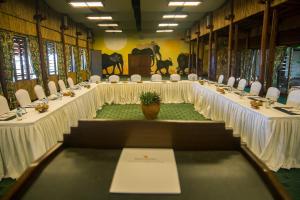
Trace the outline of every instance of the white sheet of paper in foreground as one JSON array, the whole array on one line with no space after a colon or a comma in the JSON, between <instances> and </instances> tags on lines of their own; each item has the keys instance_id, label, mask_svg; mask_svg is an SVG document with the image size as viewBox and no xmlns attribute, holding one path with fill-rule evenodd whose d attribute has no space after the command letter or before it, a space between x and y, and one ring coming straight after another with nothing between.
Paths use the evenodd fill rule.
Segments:
<instances>
[{"instance_id":1,"label":"white sheet of paper in foreground","mask_svg":"<svg viewBox=\"0 0 300 200\"><path fill-rule=\"evenodd\" d=\"M119 159L113 178L110 190L111 193L133 193L156 194L180 194L181 192L178 175L174 152L172 149L162 149L140 148L124 148Z\"/></svg>"}]
</instances>

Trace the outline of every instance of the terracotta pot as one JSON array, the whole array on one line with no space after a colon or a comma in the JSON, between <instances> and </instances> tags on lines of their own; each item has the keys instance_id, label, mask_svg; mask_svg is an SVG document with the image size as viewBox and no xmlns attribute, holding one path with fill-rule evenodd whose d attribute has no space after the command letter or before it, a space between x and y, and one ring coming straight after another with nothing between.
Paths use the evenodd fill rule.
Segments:
<instances>
[{"instance_id":1,"label":"terracotta pot","mask_svg":"<svg viewBox=\"0 0 300 200\"><path fill-rule=\"evenodd\" d=\"M158 114L160 110L160 104L154 103L156 104L152 104L146 105L142 104L142 111L146 119L151 120L152 120L156 119Z\"/></svg>"}]
</instances>

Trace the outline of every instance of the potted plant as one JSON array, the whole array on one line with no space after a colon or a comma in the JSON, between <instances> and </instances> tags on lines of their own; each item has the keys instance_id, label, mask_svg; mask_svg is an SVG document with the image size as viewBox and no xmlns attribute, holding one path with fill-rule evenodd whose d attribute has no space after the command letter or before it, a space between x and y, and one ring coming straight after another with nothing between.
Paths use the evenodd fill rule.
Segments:
<instances>
[{"instance_id":1,"label":"potted plant","mask_svg":"<svg viewBox=\"0 0 300 200\"><path fill-rule=\"evenodd\" d=\"M142 92L142 95L141 93L140 98L142 110L143 113L146 118L146 119L151 120L156 119L158 114L160 110L160 102L161 100L159 95L155 92Z\"/></svg>"}]
</instances>

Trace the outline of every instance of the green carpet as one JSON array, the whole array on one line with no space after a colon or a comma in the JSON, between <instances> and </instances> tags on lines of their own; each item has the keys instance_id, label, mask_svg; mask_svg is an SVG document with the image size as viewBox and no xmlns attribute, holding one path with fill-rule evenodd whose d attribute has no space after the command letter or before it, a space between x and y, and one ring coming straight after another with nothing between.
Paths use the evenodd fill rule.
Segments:
<instances>
[{"instance_id":1,"label":"green carpet","mask_svg":"<svg viewBox=\"0 0 300 200\"><path fill-rule=\"evenodd\" d=\"M1 197L1 196L5 195L4 194L10 187L11 186L15 183L15 180L10 178L6 178L1 181L0 182L0 199Z\"/></svg>"},{"instance_id":2,"label":"green carpet","mask_svg":"<svg viewBox=\"0 0 300 200\"><path fill-rule=\"evenodd\" d=\"M192 104L161 104L160 112L158 116L158 120L207 120L201 115L196 111L195 112ZM141 120L145 119L141 110L141 106L139 105L105 105L107 106L103 106L102 110L98 110L96 118L107 119L118 119L122 120L126 119L135 120Z\"/></svg>"}]
</instances>

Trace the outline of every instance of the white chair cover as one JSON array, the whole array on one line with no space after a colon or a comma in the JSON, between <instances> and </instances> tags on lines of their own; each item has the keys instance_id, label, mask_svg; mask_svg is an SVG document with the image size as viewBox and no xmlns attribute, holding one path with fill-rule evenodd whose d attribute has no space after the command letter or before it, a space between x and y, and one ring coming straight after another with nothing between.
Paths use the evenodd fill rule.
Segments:
<instances>
[{"instance_id":1,"label":"white chair cover","mask_svg":"<svg viewBox=\"0 0 300 200\"><path fill-rule=\"evenodd\" d=\"M151 77L151 81L162 81L162 76L159 74L153 74Z\"/></svg>"},{"instance_id":2,"label":"white chair cover","mask_svg":"<svg viewBox=\"0 0 300 200\"><path fill-rule=\"evenodd\" d=\"M180 81L181 80L181 76L178 74L173 74L170 76L170 80L175 81Z\"/></svg>"},{"instance_id":3,"label":"white chair cover","mask_svg":"<svg viewBox=\"0 0 300 200\"><path fill-rule=\"evenodd\" d=\"M141 75L137 74L133 74L132 76L131 74L130 80L134 82L142 81L141 80Z\"/></svg>"},{"instance_id":4,"label":"white chair cover","mask_svg":"<svg viewBox=\"0 0 300 200\"><path fill-rule=\"evenodd\" d=\"M112 75L110 76L109 77L109 82L119 82L120 81L120 77L117 75Z\"/></svg>"},{"instance_id":5,"label":"white chair cover","mask_svg":"<svg viewBox=\"0 0 300 200\"><path fill-rule=\"evenodd\" d=\"M300 107L300 90L294 90L290 92L287 99L287 105L295 107Z\"/></svg>"},{"instance_id":6,"label":"white chair cover","mask_svg":"<svg viewBox=\"0 0 300 200\"><path fill-rule=\"evenodd\" d=\"M6 98L0 95L0 115L1 115L10 111L7 100L6 99Z\"/></svg>"},{"instance_id":7,"label":"white chair cover","mask_svg":"<svg viewBox=\"0 0 300 200\"><path fill-rule=\"evenodd\" d=\"M259 95L260 91L262 87L262 84L258 81L256 81L252 83L250 90L250 95Z\"/></svg>"},{"instance_id":8,"label":"white chair cover","mask_svg":"<svg viewBox=\"0 0 300 200\"><path fill-rule=\"evenodd\" d=\"M34 90L35 93L37 98L40 100L46 98L45 92L44 92L43 88L39 85L35 85Z\"/></svg>"},{"instance_id":9,"label":"white chair cover","mask_svg":"<svg viewBox=\"0 0 300 200\"><path fill-rule=\"evenodd\" d=\"M72 78L70 77L68 77L67 81L69 85L70 88L73 88L74 87L74 83Z\"/></svg>"},{"instance_id":10,"label":"white chair cover","mask_svg":"<svg viewBox=\"0 0 300 200\"><path fill-rule=\"evenodd\" d=\"M280 95L280 93L279 89L278 89L275 87L270 87L270 89L269 87L266 95L266 98L268 98L272 100L277 101Z\"/></svg>"},{"instance_id":11,"label":"white chair cover","mask_svg":"<svg viewBox=\"0 0 300 200\"><path fill-rule=\"evenodd\" d=\"M101 77L97 75L92 75L90 78L90 82L92 83L96 83L97 81L100 82L101 81Z\"/></svg>"},{"instance_id":12,"label":"white chair cover","mask_svg":"<svg viewBox=\"0 0 300 200\"><path fill-rule=\"evenodd\" d=\"M50 95L57 94L57 89L56 85L54 81L50 81L48 82L48 86L50 94Z\"/></svg>"},{"instance_id":13,"label":"white chair cover","mask_svg":"<svg viewBox=\"0 0 300 200\"><path fill-rule=\"evenodd\" d=\"M220 75L218 79L218 84L222 84L224 79L224 75Z\"/></svg>"},{"instance_id":14,"label":"white chair cover","mask_svg":"<svg viewBox=\"0 0 300 200\"><path fill-rule=\"evenodd\" d=\"M188 80L192 81L196 81L198 78L197 74L191 73L193 74L189 74L188 76Z\"/></svg>"},{"instance_id":15,"label":"white chair cover","mask_svg":"<svg viewBox=\"0 0 300 200\"><path fill-rule=\"evenodd\" d=\"M228 79L227 86L233 87L235 82L235 77L231 77Z\"/></svg>"},{"instance_id":16,"label":"white chair cover","mask_svg":"<svg viewBox=\"0 0 300 200\"><path fill-rule=\"evenodd\" d=\"M60 90L61 92L67 90L67 89L63 80L60 80L59 79L58 84L60 88Z\"/></svg>"},{"instance_id":17,"label":"white chair cover","mask_svg":"<svg viewBox=\"0 0 300 200\"><path fill-rule=\"evenodd\" d=\"M19 103L20 106L23 107L27 105L31 104L31 101L28 91L23 89L18 89L20 90L17 90L15 94L16 98Z\"/></svg>"},{"instance_id":18,"label":"white chair cover","mask_svg":"<svg viewBox=\"0 0 300 200\"><path fill-rule=\"evenodd\" d=\"M247 81L245 79L241 79L238 84L238 85L237 89L241 91L243 91L245 89Z\"/></svg>"}]
</instances>

